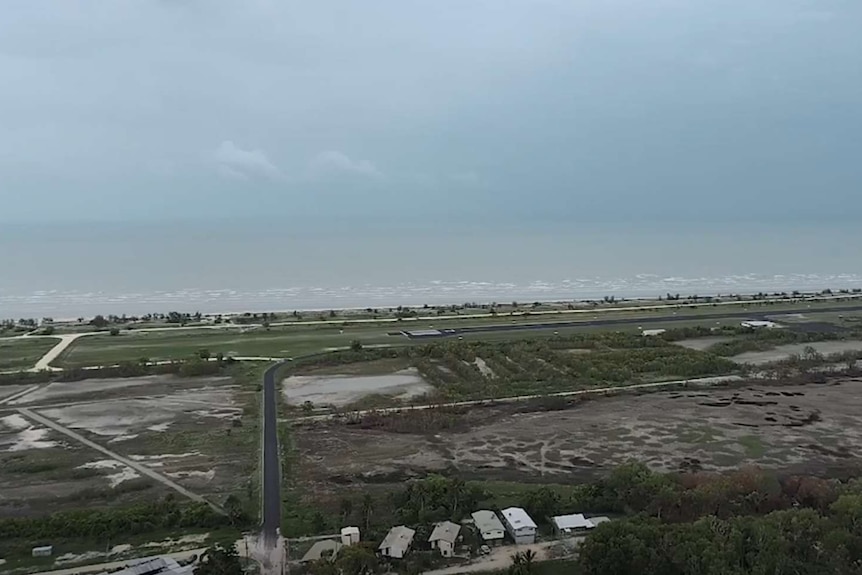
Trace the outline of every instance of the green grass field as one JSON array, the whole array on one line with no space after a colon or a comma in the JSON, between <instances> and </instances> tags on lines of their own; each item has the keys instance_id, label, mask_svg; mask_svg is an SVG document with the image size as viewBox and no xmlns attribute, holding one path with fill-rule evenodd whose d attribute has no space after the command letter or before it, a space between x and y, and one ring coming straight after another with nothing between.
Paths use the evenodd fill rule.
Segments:
<instances>
[{"instance_id":1,"label":"green grass field","mask_svg":"<svg viewBox=\"0 0 862 575\"><path fill-rule=\"evenodd\" d=\"M46 352L56 345L59 339L50 337L28 338L0 339L0 371L31 368Z\"/></svg>"},{"instance_id":2,"label":"green grass field","mask_svg":"<svg viewBox=\"0 0 862 575\"><path fill-rule=\"evenodd\" d=\"M292 357L347 347L356 339L365 346L425 344L427 340L410 340L402 336L387 334L401 330L440 329L489 325L512 326L511 330L462 334L462 340L497 342L589 332L612 331L636 332L642 327L646 329L665 329L700 326L713 327L738 325L740 318L725 316L731 309L703 306L695 309L686 308L673 312L635 312L629 311L607 314L568 316L500 316L481 319L458 319L417 321L278 326L274 327L166 330L160 331L122 331L118 336L102 335L87 336L74 342L54 363L60 367L103 365L146 358L151 361L186 359L205 349L213 355L219 353L238 356ZM600 326L586 325L595 318L626 320L624 324ZM520 330L516 328L526 323L553 324L543 329ZM781 306L777 304L768 306L770 312ZM552 325L573 322L578 321L578 325ZM686 319L675 321L674 316Z\"/></svg>"},{"instance_id":3,"label":"green grass field","mask_svg":"<svg viewBox=\"0 0 862 575\"><path fill-rule=\"evenodd\" d=\"M333 326L316 326L301 328L290 327L265 329L257 328L241 331L237 329L164 331L152 332L123 332L118 336L102 335L90 336L79 339L62 354L55 363L62 367L115 364L124 361L136 361L145 358L151 361L186 359L205 349L213 355L218 353L239 356L290 357L325 351L331 348L348 347L353 340L360 339L365 346L407 342L405 338L388 336L386 330L376 326L368 327L362 326L343 329Z\"/></svg>"}]
</instances>

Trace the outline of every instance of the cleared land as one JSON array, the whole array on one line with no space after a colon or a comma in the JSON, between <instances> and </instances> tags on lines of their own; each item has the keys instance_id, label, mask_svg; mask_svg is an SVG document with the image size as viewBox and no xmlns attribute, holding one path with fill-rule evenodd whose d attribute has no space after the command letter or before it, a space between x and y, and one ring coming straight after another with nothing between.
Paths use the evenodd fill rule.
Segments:
<instances>
[{"instance_id":1,"label":"cleared land","mask_svg":"<svg viewBox=\"0 0 862 575\"><path fill-rule=\"evenodd\" d=\"M754 365L760 365L787 359L794 355L803 355L807 348L811 348L817 353L826 355L850 352L862 351L862 341L854 340L846 340L844 341L827 341L798 344L781 345L769 350L748 352L731 357L732 360L738 363L746 363Z\"/></svg>"},{"instance_id":2,"label":"cleared land","mask_svg":"<svg viewBox=\"0 0 862 575\"><path fill-rule=\"evenodd\" d=\"M28 337L26 338L12 338L0 339L0 371L31 368L42 356L59 342L59 338L49 337Z\"/></svg>"},{"instance_id":3,"label":"cleared land","mask_svg":"<svg viewBox=\"0 0 862 575\"><path fill-rule=\"evenodd\" d=\"M0 515L30 515L85 506L118 505L161 498L172 490L126 465L28 418L27 409L75 432L117 454L152 469L190 491L221 504L230 493L239 496L254 514L257 510L255 472L257 465L258 424L256 387L243 386L240 379L232 377L181 378L173 376L154 376L137 378L49 383L0 407Z\"/></svg>"},{"instance_id":4,"label":"cleared land","mask_svg":"<svg viewBox=\"0 0 862 575\"><path fill-rule=\"evenodd\" d=\"M401 425L394 416L388 423L367 421L363 424L323 423L295 427L292 432L299 454L298 476L303 488L325 501L346 486L395 486L406 478L434 472L453 472L468 479L560 483L597 478L619 464L635 458L660 471L726 470L753 463L786 471L821 474L830 469L858 467L862 461L857 448L862 438L862 379L847 378L823 385L752 386L742 389L654 393L606 398L584 402L560 411L513 413L511 409L493 408L437 415L426 427Z\"/></svg>"},{"instance_id":5,"label":"cleared land","mask_svg":"<svg viewBox=\"0 0 862 575\"><path fill-rule=\"evenodd\" d=\"M416 368L408 368L391 374L358 376L344 375L322 376L291 376L284 381L283 394L289 405L300 405L307 401L313 404L323 404L341 407L357 402L367 395L373 393L391 396L397 399L409 399L429 393L433 388L422 379Z\"/></svg>"}]
</instances>

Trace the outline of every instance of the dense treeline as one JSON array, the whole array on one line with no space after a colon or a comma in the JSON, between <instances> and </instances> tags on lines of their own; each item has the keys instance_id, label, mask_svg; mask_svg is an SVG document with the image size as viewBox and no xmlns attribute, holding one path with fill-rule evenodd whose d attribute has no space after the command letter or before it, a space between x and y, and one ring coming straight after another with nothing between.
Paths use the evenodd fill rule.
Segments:
<instances>
[{"instance_id":1,"label":"dense treeline","mask_svg":"<svg viewBox=\"0 0 862 575\"><path fill-rule=\"evenodd\" d=\"M603 525L592 532L580 550L580 562L583 572L598 575L636 574L676 575L774 573L859 573L862 566L862 482L856 480L846 483L813 477L791 477L780 481L775 475L756 469L743 469L727 475L661 475L650 472L641 465L627 465L618 469L606 480L586 487L571 498L586 508L592 505L637 514L635 518Z\"/></svg>"},{"instance_id":2,"label":"dense treeline","mask_svg":"<svg viewBox=\"0 0 862 575\"><path fill-rule=\"evenodd\" d=\"M231 525L232 518L218 513L204 503L178 503L171 495L162 501L120 508L85 509L61 512L44 517L0 518L0 540L25 539L29 541L76 537L87 538L112 538L173 528L212 528Z\"/></svg>"},{"instance_id":3,"label":"dense treeline","mask_svg":"<svg viewBox=\"0 0 862 575\"><path fill-rule=\"evenodd\" d=\"M771 574L859 574L862 568L862 507L858 497L844 496L825 515L809 508L779 511L760 517L744 516L724 520L714 517L706 517L690 524L667 524L654 519L640 519L614 522L599 526L580 548L580 564L583 573L594 575L730 575Z\"/></svg>"},{"instance_id":4,"label":"dense treeline","mask_svg":"<svg viewBox=\"0 0 862 575\"><path fill-rule=\"evenodd\" d=\"M177 375L181 377L191 377L213 375L220 375L229 365L236 363L230 358L225 358L212 361L207 361L197 356L186 360L179 360L157 365L152 364L143 359L138 362L121 362L117 365L102 367L95 369L86 369L78 367L70 367L58 372L45 371L37 372L22 372L0 374L0 385L30 384L57 381L71 382L87 379L101 379L135 377L150 375Z\"/></svg>"}]
</instances>

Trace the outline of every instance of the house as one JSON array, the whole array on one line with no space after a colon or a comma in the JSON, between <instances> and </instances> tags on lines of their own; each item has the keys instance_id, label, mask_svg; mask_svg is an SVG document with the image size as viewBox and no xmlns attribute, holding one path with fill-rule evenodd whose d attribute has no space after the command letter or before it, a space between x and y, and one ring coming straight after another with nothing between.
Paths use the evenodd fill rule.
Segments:
<instances>
[{"instance_id":1,"label":"house","mask_svg":"<svg viewBox=\"0 0 862 575\"><path fill-rule=\"evenodd\" d=\"M485 510L480 510L471 514L473 521L483 540L487 543L496 543L503 541L505 534L505 529L498 517L493 511Z\"/></svg>"},{"instance_id":2,"label":"house","mask_svg":"<svg viewBox=\"0 0 862 575\"><path fill-rule=\"evenodd\" d=\"M415 534L414 530L402 525L391 528L378 549L383 556L394 558L403 558L409 550Z\"/></svg>"},{"instance_id":3,"label":"house","mask_svg":"<svg viewBox=\"0 0 862 575\"><path fill-rule=\"evenodd\" d=\"M359 543L360 539L360 532L359 527L349 526L341 529L340 536L341 534L341 541L342 545L347 546L353 545Z\"/></svg>"},{"instance_id":4,"label":"house","mask_svg":"<svg viewBox=\"0 0 862 575\"><path fill-rule=\"evenodd\" d=\"M309 550L305 554L300 561L303 563L320 560L322 558L334 558L343 546L341 542L329 539L315 542Z\"/></svg>"},{"instance_id":5,"label":"house","mask_svg":"<svg viewBox=\"0 0 862 575\"><path fill-rule=\"evenodd\" d=\"M583 514L572 514L552 517L552 521L555 531L559 535L567 535L578 532L582 532L591 529L596 525L590 520L585 518Z\"/></svg>"},{"instance_id":6,"label":"house","mask_svg":"<svg viewBox=\"0 0 862 575\"><path fill-rule=\"evenodd\" d=\"M429 540L432 549L438 549L443 557L453 557L455 546L460 537L460 526L450 521L444 521L436 524Z\"/></svg>"},{"instance_id":7,"label":"house","mask_svg":"<svg viewBox=\"0 0 862 575\"><path fill-rule=\"evenodd\" d=\"M537 526L524 509L516 507L510 507L502 511L503 520L507 530L514 540L516 544L531 544L535 542Z\"/></svg>"}]
</instances>

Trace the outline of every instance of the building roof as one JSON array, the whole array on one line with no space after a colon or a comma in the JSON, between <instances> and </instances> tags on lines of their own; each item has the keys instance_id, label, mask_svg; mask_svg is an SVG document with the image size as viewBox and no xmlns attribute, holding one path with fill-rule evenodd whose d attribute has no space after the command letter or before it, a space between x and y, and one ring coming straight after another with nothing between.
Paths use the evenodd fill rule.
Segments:
<instances>
[{"instance_id":1,"label":"building roof","mask_svg":"<svg viewBox=\"0 0 862 575\"><path fill-rule=\"evenodd\" d=\"M759 328L772 328L779 327L777 323L771 321L761 320L750 320L741 322L742 327Z\"/></svg>"},{"instance_id":2,"label":"building roof","mask_svg":"<svg viewBox=\"0 0 862 575\"><path fill-rule=\"evenodd\" d=\"M412 542L415 532L414 530L402 525L391 528L383 541L377 549L382 550L388 548L401 549L402 553L406 551Z\"/></svg>"},{"instance_id":3,"label":"building roof","mask_svg":"<svg viewBox=\"0 0 862 575\"><path fill-rule=\"evenodd\" d=\"M509 524L514 529L518 529L526 527L535 529L537 526L530 516L526 512L524 509L517 507L510 507L502 511L504 517Z\"/></svg>"},{"instance_id":4,"label":"building roof","mask_svg":"<svg viewBox=\"0 0 862 575\"><path fill-rule=\"evenodd\" d=\"M355 526L349 526L341 529L341 535L355 534L359 534L360 532L359 528Z\"/></svg>"},{"instance_id":5,"label":"building roof","mask_svg":"<svg viewBox=\"0 0 862 575\"><path fill-rule=\"evenodd\" d=\"M496 531L504 531L504 526L494 511L484 510L480 510L471 514L472 517L476 526L481 532Z\"/></svg>"},{"instance_id":6,"label":"building roof","mask_svg":"<svg viewBox=\"0 0 862 575\"><path fill-rule=\"evenodd\" d=\"M322 540L314 543L301 559L302 562L315 561L320 559L328 554L333 558L343 546L340 542L333 540Z\"/></svg>"},{"instance_id":7,"label":"building roof","mask_svg":"<svg viewBox=\"0 0 862 575\"><path fill-rule=\"evenodd\" d=\"M444 521L436 524L434 529L428 541L431 542L442 540L454 544L456 541L460 531L460 525L454 523L450 521Z\"/></svg>"},{"instance_id":8,"label":"building roof","mask_svg":"<svg viewBox=\"0 0 862 575\"><path fill-rule=\"evenodd\" d=\"M571 515L556 516L552 518L554 524L559 530L582 529L590 529L594 527L594 525L590 520L585 518L583 514L569 514Z\"/></svg>"}]
</instances>

